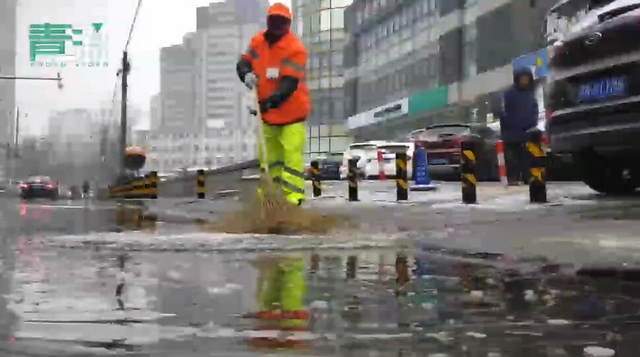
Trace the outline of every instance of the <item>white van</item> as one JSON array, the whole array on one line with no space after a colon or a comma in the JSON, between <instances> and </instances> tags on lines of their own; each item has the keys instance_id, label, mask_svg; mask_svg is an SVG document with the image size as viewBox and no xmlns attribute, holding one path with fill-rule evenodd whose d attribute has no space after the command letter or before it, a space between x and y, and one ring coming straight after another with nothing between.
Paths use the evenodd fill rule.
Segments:
<instances>
[{"instance_id":1,"label":"white van","mask_svg":"<svg viewBox=\"0 0 640 357\"><path fill-rule=\"evenodd\" d=\"M414 143L404 142L389 142L378 145L378 150L382 151L384 163L384 172L386 176L396 176L396 154L400 152L407 152L407 177L411 180L413 173L413 159L415 147ZM373 176L379 176L379 168L378 161L376 160L371 163L371 168L367 170L367 173L371 172Z\"/></svg>"},{"instance_id":2,"label":"white van","mask_svg":"<svg viewBox=\"0 0 640 357\"><path fill-rule=\"evenodd\" d=\"M343 162L340 171L340 179L347 179L349 159L358 158L357 169L360 177L367 177L366 169L368 163L377 158L377 145L381 142L370 141L372 142L355 143L350 145L343 155Z\"/></svg>"},{"instance_id":3,"label":"white van","mask_svg":"<svg viewBox=\"0 0 640 357\"><path fill-rule=\"evenodd\" d=\"M357 168L360 177L367 179L377 178L379 175L378 152L380 150L383 156L385 176L394 176L396 172L395 159L396 153L403 150L407 152L408 158L408 177L412 178L412 161L414 150L414 143L404 142L369 141L369 142L351 144L343 156L343 163L340 169L340 175L341 179L346 179L348 172L348 163L351 158L359 158Z\"/></svg>"}]
</instances>

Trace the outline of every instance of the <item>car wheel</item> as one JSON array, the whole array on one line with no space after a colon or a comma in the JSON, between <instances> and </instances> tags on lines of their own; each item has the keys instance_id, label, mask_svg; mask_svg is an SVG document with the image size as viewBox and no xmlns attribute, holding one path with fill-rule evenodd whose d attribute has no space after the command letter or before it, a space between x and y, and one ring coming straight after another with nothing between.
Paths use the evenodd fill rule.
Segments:
<instances>
[{"instance_id":1,"label":"car wheel","mask_svg":"<svg viewBox=\"0 0 640 357\"><path fill-rule=\"evenodd\" d=\"M627 168L620 164L620 161L606 159L594 153L588 153L579 155L577 161L580 168L582 179L592 189L601 193L610 194L626 194L633 193L638 186L638 182L627 174Z\"/></svg>"}]
</instances>

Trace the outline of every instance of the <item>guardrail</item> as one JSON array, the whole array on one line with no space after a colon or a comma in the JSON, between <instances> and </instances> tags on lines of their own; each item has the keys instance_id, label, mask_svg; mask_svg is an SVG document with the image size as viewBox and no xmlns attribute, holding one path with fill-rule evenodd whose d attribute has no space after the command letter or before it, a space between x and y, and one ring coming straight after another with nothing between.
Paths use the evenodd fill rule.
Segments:
<instances>
[{"instance_id":1,"label":"guardrail","mask_svg":"<svg viewBox=\"0 0 640 357\"><path fill-rule=\"evenodd\" d=\"M259 175L259 160L251 160L219 168L208 170L201 170L176 177L162 180L158 179L157 173L152 173L154 180L149 182L149 175L142 177L136 177L108 188L108 197L119 199L151 199L159 197L187 197L202 198L216 196L221 192L239 191L244 192L254 192L257 185L257 180L252 180Z\"/></svg>"}]
</instances>

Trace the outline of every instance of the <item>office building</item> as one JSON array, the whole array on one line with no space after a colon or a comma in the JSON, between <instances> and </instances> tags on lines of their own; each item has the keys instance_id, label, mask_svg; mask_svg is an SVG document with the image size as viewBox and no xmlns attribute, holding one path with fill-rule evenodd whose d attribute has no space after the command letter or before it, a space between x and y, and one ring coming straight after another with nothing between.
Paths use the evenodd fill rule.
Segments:
<instances>
[{"instance_id":1,"label":"office building","mask_svg":"<svg viewBox=\"0 0 640 357\"><path fill-rule=\"evenodd\" d=\"M196 82L195 63L194 34L187 34L183 40L183 44L162 48L160 52L160 69L161 77L160 86L162 94L160 98L161 104L161 126L165 128L176 128L193 127L198 124L195 112L195 98Z\"/></svg>"},{"instance_id":2,"label":"office building","mask_svg":"<svg viewBox=\"0 0 640 357\"><path fill-rule=\"evenodd\" d=\"M353 0L294 0L292 4L294 15L293 29L303 41L308 51L309 55L307 66L307 83L311 92L313 107L313 111L308 121L307 156L314 157L334 153L342 153L351 140L346 134L346 117L342 101L344 80L343 59L343 51L346 41L344 14L347 7L351 4Z\"/></svg>"},{"instance_id":3,"label":"office building","mask_svg":"<svg viewBox=\"0 0 640 357\"><path fill-rule=\"evenodd\" d=\"M155 130L159 129L162 125L162 108L161 97L159 93L152 96L150 102L149 110L150 116L150 129Z\"/></svg>"},{"instance_id":4,"label":"office building","mask_svg":"<svg viewBox=\"0 0 640 357\"><path fill-rule=\"evenodd\" d=\"M153 99L151 105L152 130L149 135L150 163L161 172L170 171L193 167L219 167L256 158L256 119L250 115L248 107L253 105L253 96L237 78L235 67L240 54L245 51L252 37L265 26L266 12L269 5L267 0L228 0L197 8L197 31L184 37L183 44L164 49L162 54L161 89L159 100L162 104L158 113L154 104L159 99ZM158 127L154 124L158 115L161 119Z\"/></svg>"},{"instance_id":5,"label":"office building","mask_svg":"<svg viewBox=\"0 0 640 357\"><path fill-rule=\"evenodd\" d=\"M8 159L15 140L14 135L15 128L14 124L15 120L15 81L11 80L0 80L0 182L6 181L9 164ZM0 2L0 75L10 76L15 75L16 43L16 0L4 0Z\"/></svg>"},{"instance_id":6,"label":"office building","mask_svg":"<svg viewBox=\"0 0 640 357\"><path fill-rule=\"evenodd\" d=\"M348 31L348 41L345 52L345 76L344 103L350 131L358 140L381 139L403 140L413 130L437 123L458 122L480 122L499 109L501 92L512 83L512 59L544 47L545 41L543 34L544 16L556 0L523 1L515 0L455 0L375 1L355 0L348 9L345 17Z\"/></svg>"}]
</instances>

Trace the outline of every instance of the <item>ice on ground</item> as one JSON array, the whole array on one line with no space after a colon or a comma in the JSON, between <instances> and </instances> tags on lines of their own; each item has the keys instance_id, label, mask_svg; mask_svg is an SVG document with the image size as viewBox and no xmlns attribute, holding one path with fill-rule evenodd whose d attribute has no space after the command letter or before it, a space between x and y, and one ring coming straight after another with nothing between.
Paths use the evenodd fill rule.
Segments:
<instances>
[{"instance_id":1,"label":"ice on ground","mask_svg":"<svg viewBox=\"0 0 640 357\"><path fill-rule=\"evenodd\" d=\"M243 286L236 284L228 283L221 287L209 287L207 290L209 294L214 295L225 295L230 294L235 291L242 290Z\"/></svg>"},{"instance_id":2,"label":"ice on ground","mask_svg":"<svg viewBox=\"0 0 640 357\"><path fill-rule=\"evenodd\" d=\"M220 251L267 251L271 250L284 251L306 250L311 248L324 249L358 249L381 248L393 246L397 240L401 239L406 236L402 234L356 234L337 236L288 236L247 234L203 233L171 234L160 235L142 232L133 232L129 233L95 233L88 235L73 235L57 236L48 238L48 244L57 247L74 249L98 247L105 249L139 251L207 251L213 252Z\"/></svg>"},{"instance_id":3,"label":"ice on ground","mask_svg":"<svg viewBox=\"0 0 640 357\"><path fill-rule=\"evenodd\" d=\"M585 348L584 349L584 356L587 357L611 357L615 356L615 351L612 349L595 346L590 346Z\"/></svg>"}]
</instances>

